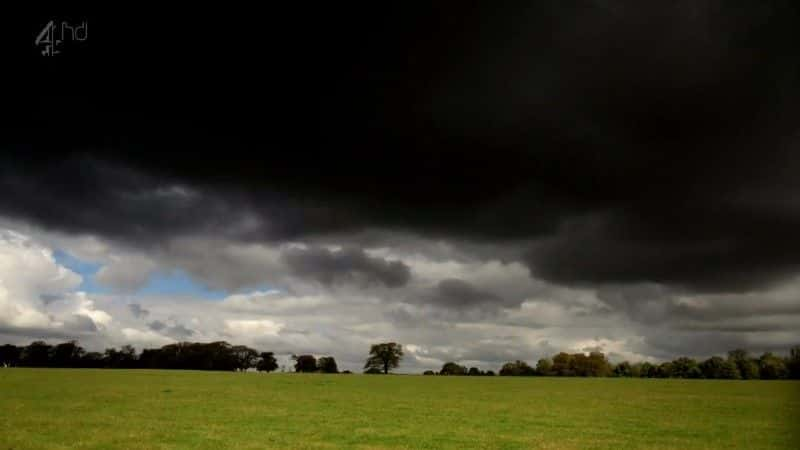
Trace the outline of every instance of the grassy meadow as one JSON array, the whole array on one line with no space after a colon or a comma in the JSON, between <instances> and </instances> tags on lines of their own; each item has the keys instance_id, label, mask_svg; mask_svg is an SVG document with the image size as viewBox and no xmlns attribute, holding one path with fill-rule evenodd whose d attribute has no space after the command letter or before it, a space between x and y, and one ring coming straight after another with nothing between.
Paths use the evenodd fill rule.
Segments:
<instances>
[{"instance_id":1,"label":"grassy meadow","mask_svg":"<svg viewBox=\"0 0 800 450\"><path fill-rule=\"evenodd\" d=\"M718 449L800 448L800 382L655 379L401 376L239 373L141 370L42 369L0 369L0 449L260 449L264 448L443 449L483 448L488 449L654 449L677 448Z\"/></svg>"}]
</instances>

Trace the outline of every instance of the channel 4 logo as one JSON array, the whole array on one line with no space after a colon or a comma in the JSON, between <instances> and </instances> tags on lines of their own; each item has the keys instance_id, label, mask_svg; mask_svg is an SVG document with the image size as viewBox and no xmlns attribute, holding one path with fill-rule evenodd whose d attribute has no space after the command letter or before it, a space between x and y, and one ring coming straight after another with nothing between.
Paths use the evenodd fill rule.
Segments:
<instances>
[{"instance_id":1,"label":"channel 4 logo","mask_svg":"<svg viewBox=\"0 0 800 450\"><path fill-rule=\"evenodd\" d=\"M88 36L88 28L87 21L83 20L80 24L72 25L66 21L57 22L51 19L39 33L35 40L35 45L41 48L41 54L45 56L53 56L62 52L59 48L67 42L79 42L86 41Z\"/></svg>"}]
</instances>

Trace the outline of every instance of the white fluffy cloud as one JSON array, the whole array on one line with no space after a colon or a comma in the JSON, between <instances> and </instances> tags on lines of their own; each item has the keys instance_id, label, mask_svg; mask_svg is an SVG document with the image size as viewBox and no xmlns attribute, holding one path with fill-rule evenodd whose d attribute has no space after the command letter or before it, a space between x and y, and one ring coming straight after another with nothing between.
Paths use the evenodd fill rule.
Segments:
<instances>
[{"instance_id":1,"label":"white fluffy cloud","mask_svg":"<svg viewBox=\"0 0 800 450\"><path fill-rule=\"evenodd\" d=\"M106 312L97 308L92 300L83 293L75 290L81 283L81 276L55 262L52 250L36 242L26 235L7 229L0 229L0 323L5 333L24 332L30 334L79 334L111 326L112 317Z\"/></svg>"},{"instance_id":2,"label":"white fluffy cloud","mask_svg":"<svg viewBox=\"0 0 800 450\"><path fill-rule=\"evenodd\" d=\"M331 304L331 298L321 295L293 296L285 294L277 290L270 290L266 291L255 291L247 293L235 294L228 296L221 302L221 306L227 310L239 312L250 313L293 314L304 313L312 313L316 309Z\"/></svg>"},{"instance_id":3,"label":"white fluffy cloud","mask_svg":"<svg viewBox=\"0 0 800 450\"><path fill-rule=\"evenodd\" d=\"M260 319L258 320L225 320L225 327L228 332L235 336L259 337L266 336L277 336L284 325L268 319Z\"/></svg>"},{"instance_id":4,"label":"white fluffy cloud","mask_svg":"<svg viewBox=\"0 0 800 450\"><path fill-rule=\"evenodd\" d=\"M134 291L145 284L150 276L158 269L158 264L150 258L144 255L137 253L111 253L102 267L96 273L95 278L99 283L121 291Z\"/></svg>"},{"instance_id":5,"label":"white fluffy cloud","mask_svg":"<svg viewBox=\"0 0 800 450\"><path fill-rule=\"evenodd\" d=\"M169 338L151 330L141 330L133 328L122 328L121 333L128 342L148 346L161 346L175 342Z\"/></svg>"},{"instance_id":6,"label":"white fluffy cloud","mask_svg":"<svg viewBox=\"0 0 800 450\"><path fill-rule=\"evenodd\" d=\"M78 339L91 351L130 343L140 349L182 340L203 341L223 340L281 354L300 353L335 356L341 368L359 370L371 343L390 340L406 344L407 353L401 370L412 371L438 367L449 359L495 371L505 360L521 359L532 361L559 351L605 351L613 360L670 358L683 354L703 356L741 346L755 350L781 350L800 341L800 335L792 326L800 313L800 279L760 292L732 295L691 295L654 284L569 288L533 278L524 265L484 250L474 254L453 244L404 237L398 247L364 248L364 253L377 261L401 261L411 274L403 286L341 282L326 284L307 279L287 266L281 255L288 248L344 248L355 244L346 240L275 244L232 242L223 239L185 236L145 253L89 236L69 237L23 227L24 234L6 229L0 232L0 339L20 344L33 339ZM202 284L229 292L222 300L208 300L187 295L141 294L134 293L154 269L183 271ZM81 277L54 260L55 248L101 266L94 280L117 288L105 294L79 292ZM464 294L474 301L454 298Z\"/></svg>"}]
</instances>

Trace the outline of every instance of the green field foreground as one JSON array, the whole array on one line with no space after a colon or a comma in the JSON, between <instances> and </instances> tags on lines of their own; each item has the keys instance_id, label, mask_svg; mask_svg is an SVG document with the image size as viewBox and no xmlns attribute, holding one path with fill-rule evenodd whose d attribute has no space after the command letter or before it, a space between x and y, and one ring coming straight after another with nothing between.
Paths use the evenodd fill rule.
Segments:
<instances>
[{"instance_id":1,"label":"green field foreground","mask_svg":"<svg viewBox=\"0 0 800 450\"><path fill-rule=\"evenodd\" d=\"M129 449L206 448L210 449L317 448L393 449L398 448L576 449L673 448L800 448L800 381L764 381L474 377L276 374L142 370L37 369L0 369L0 449Z\"/></svg>"}]
</instances>

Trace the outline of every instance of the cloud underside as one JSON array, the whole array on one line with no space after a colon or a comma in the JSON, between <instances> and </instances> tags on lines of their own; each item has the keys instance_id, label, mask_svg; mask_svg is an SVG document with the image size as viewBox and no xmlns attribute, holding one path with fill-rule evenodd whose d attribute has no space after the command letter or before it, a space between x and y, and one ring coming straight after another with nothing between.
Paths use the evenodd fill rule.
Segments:
<instances>
[{"instance_id":1,"label":"cloud underside","mask_svg":"<svg viewBox=\"0 0 800 450\"><path fill-rule=\"evenodd\" d=\"M449 11L403 5L375 22L359 20L353 11L320 11L309 20L326 39L299 38L292 49L272 48L276 71L232 65L223 72L172 61L155 41L135 42L176 77L125 83L141 52L127 52L125 60L53 87L59 99L75 106L74 114L22 122L51 98L9 98L7 107L20 113L4 124L0 161L0 216L1 234L0 336L76 336L96 341L158 343L182 339L241 340L288 352L342 352L346 362L373 340L386 339L408 343L413 364L427 367L442 359L491 361L599 346L625 357L654 358L723 351L733 346L781 350L800 339L792 324L799 314L800 204L797 109L800 104L797 10L789 1L737 6L719 2L676 2L661 6L599 2L543 2L518 10L502 5ZM139 292L154 275L179 270L204 287L226 293L221 303ZM82 292L81 278L54 260L56 250L100 266L92 281L107 289L102 295ZM18 256L35 247L45 258ZM227 81L225 94L206 88Z\"/></svg>"},{"instance_id":2,"label":"cloud underside","mask_svg":"<svg viewBox=\"0 0 800 450\"><path fill-rule=\"evenodd\" d=\"M358 369L371 342L396 339L409 347L403 370L412 371L440 366L445 360L457 360L495 370L503 361L517 359L533 360L560 351L586 351L600 348L615 359L654 360L684 355L703 357L740 346L756 351L783 351L798 340L795 324L800 315L800 279L759 291L744 293L697 293L656 283L628 283L595 287L568 287L532 277L524 263L480 259L442 242L405 238L400 248L367 248L356 253L361 271L365 260L384 268L392 266L388 261L404 261L405 284L401 286L345 276L329 282L312 271L298 271L296 265L286 261L284 254L324 255L340 264L347 250L308 251L314 246L255 246L198 237L169 246L169 252L153 253L154 264L166 267L178 265L200 248L216 257L182 267L198 283L238 286L222 300L210 300L184 295L116 291L88 293L80 291L82 277L56 262L49 244L56 243L73 253L89 255L98 243L29 227L29 235L5 230L0 241L0 265L4 274L0 298L0 338L22 344L34 339L60 340L78 339L91 349L101 350L112 345L132 344L142 349L182 340L202 341L225 340L287 355L293 353L334 354L343 367ZM212 270L246 249L251 253L228 272ZM253 271L252 279L274 287L265 289L238 283L242 271ZM126 247L110 243L104 246L124 265ZM265 261L272 261L268 272L263 271Z\"/></svg>"}]
</instances>

